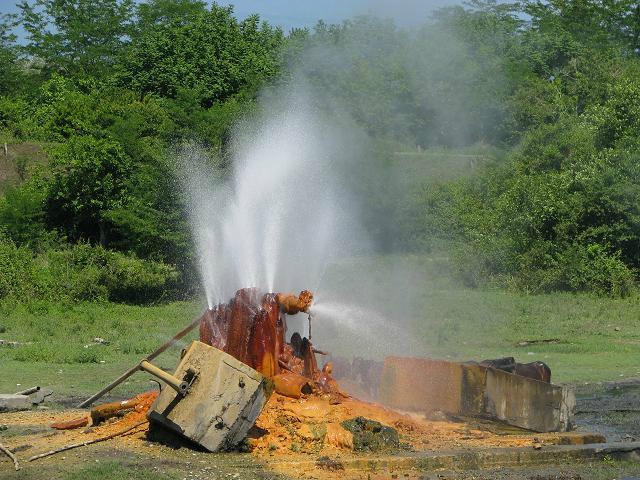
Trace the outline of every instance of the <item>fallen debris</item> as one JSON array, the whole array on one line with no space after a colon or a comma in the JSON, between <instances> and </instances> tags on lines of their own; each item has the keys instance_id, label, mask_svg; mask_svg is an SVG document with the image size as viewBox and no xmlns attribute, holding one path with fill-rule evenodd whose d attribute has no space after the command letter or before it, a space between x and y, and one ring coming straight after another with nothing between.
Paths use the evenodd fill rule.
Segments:
<instances>
[{"instance_id":1,"label":"fallen debris","mask_svg":"<svg viewBox=\"0 0 640 480\"><path fill-rule=\"evenodd\" d=\"M543 339L525 340L519 341L516 345L521 347L526 346L538 344L557 344L562 343L560 339L554 338L550 339Z\"/></svg>"},{"instance_id":2,"label":"fallen debris","mask_svg":"<svg viewBox=\"0 0 640 480\"><path fill-rule=\"evenodd\" d=\"M353 447L354 451L362 451L377 452L385 450L392 450L400 448L400 442L398 433L394 428L384 425L379 422L359 416L341 423L342 427L349 431L353 434Z\"/></svg>"},{"instance_id":3,"label":"fallen debris","mask_svg":"<svg viewBox=\"0 0 640 480\"><path fill-rule=\"evenodd\" d=\"M147 420L143 420L121 430L106 436L97 438L83 442L66 445L66 446L30 457L28 461L30 462L38 459L47 457L65 451L84 446L109 440L119 436L124 435L141 426L149 422Z\"/></svg>"},{"instance_id":4,"label":"fallen debris","mask_svg":"<svg viewBox=\"0 0 640 480\"><path fill-rule=\"evenodd\" d=\"M40 387L39 386L35 386L15 393L17 395L27 395L27 396L39 391L40 389Z\"/></svg>"},{"instance_id":5,"label":"fallen debris","mask_svg":"<svg viewBox=\"0 0 640 480\"><path fill-rule=\"evenodd\" d=\"M49 426L57 430L69 430L83 427L89 424L89 417L81 417L75 419L59 422L54 423Z\"/></svg>"},{"instance_id":6,"label":"fallen debris","mask_svg":"<svg viewBox=\"0 0 640 480\"><path fill-rule=\"evenodd\" d=\"M0 442L0 450L4 453L13 461L16 472L20 469L19 463L17 457L6 447L2 444Z\"/></svg>"},{"instance_id":7,"label":"fallen debris","mask_svg":"<svg viewBox=\"0 0 640 480\"><path fill-rule=\"evenodd\" d=\"M123 415L143 405L149 405L157 396L157 392L153 391L137 395L130 399L118 402L113 402L99 405L91 409L91 419L94 426L110 418Z\"/></svg>"},{"instance_id":8,"label":"fallen debris","mask_svg":"<svg viewBox=\"0 0 640 480\"><path fill-rule=\"evenodd\" d=\"M42 388L38 387L39 389L29 395L30 400L33 405L38 405L44 402L47 398L53 394L53 390L46 388Z\"/></svg>"},{"instance_id":9,"label":"fallen debris","mask_svg":"<svg viewBox=\"0 0 640 480\"><path fill-rule=\"evenodd\" d=\"M31 408L32 404L30 399L28 395L10 394L0 394L0 412L10 411L27 410Z\"/></svg>"}]
</instances>

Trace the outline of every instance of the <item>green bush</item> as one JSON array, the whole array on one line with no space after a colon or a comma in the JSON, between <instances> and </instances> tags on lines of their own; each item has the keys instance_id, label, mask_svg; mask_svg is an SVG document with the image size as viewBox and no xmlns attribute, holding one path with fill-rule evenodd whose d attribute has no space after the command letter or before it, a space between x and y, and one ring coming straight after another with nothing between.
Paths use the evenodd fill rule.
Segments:
<instances>
[{"instance_id":1,"label":"green bush","mask_svg":"<svg viewBox=\"0 0 640 480\"><path fill-rule=\"evenodd\" d=\"M65 278L74 298L80 300L106 300L136 303L144 303L154 301L171 292L178 276L174 267L158 262L144 260L111 251L99 246L95 247L84 244L79 244L68 249L49 253L50 268L59 274L59 278Z\"/></svg>"},{"instance_id":2,"label":"green bush","mask_svg":"<svg viewBox=\"0 0 640 480\"><path fill-rule=\"evenodd\" d=\"M585 247L575 247L570 249L561 257L563 272L571 289L589 291L599 295L617 297L625 297L630 295L634 287L634 277L633 273L620 258L620 251L610 254L600 244L592 244Z\"/></svg>"},{"instance_id":3,"label":"green bush","mask_svg":"<svg viewBox=\"0 0 640 480\"><path fill-rule=\"evenodd\" d=\"M51 149L52 180L49 185L46 203L47 217L52 226L63 229L73 239L90 239L103 243L107 241L104 213L108 209L120 207L124 200L126 180L132 169L132 163L118 142L86 136L74 136L64 143Z\"/></svg>"},{"instance_id":4,"label":"green bush","mask_svg":"<svg viewBox=\"0 0 640 480\"><path fill-rule=\"evenodd\" d=\"M6 236L19 245L26 245L37 251L58 242L58 235L53 231L48 230L45 220L44 202L45 196L41 188L33 183L29 183L20 187L8 189L0 200L0 224Z\"/></svg>"},{"instance_id":5,"label":"green bush","mask_svg":"<svg viewBox=\"0 0 640 480\"><path fill-rule=\"evenodd\" d=\"M157 262L145 260L81 243L71 247L47 250L37 255L26 247L19 247L9 240L0 241L0 298L9 298L26 300L112 301L134 303L146 303L159 300L175 291L175 285L178 275L174 267Z\"/></svg>"},{"instance_id":6,"label":"green bush","mask_svg":"<svg viewBox=\"0 0 640 480\"><path fill-rule=\"evenodd\" d=\"M12 297L23 298L27 299L35 296L38 289L39 280L35 266L34 255L32 251L24 247L18 247L10 241L2 240L0 244L0 298Z\"/></svg>"}]
</instances>

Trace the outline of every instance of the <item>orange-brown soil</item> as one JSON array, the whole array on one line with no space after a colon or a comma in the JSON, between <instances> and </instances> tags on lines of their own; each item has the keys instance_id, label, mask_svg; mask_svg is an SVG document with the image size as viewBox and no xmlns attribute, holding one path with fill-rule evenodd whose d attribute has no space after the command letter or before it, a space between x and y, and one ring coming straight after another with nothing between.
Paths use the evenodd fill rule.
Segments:
<instances>
[{"instance_id":1,"label":"orange-brown soil","mask_svg":"<svg viewBox=\"0 0 640 480\"><path fill-rule=\"evenodd\" d=\"M361 416L394 428L398 431L402 443L410 450L444 450L465 447L531 446L533 442L532 434L512 435L502 435L475 428L466 423L456 423L445 421L432 421L418 415L400 413L374 403L363 402L354 398L343 398L329 395L292 399L274 393L257 421L248 441L251 451L260 456L264 455L300 453L321 454L349 453L353 448L353 435L340 424L344 421Z\"/></svg>"},{"instance_id":2,"label":"orange-brown soil","mask_svg":"<svg viewBox=\"0 0 640 480\"><path fill-rule=\"evenodd\" d=\"M343 398L329 395L319 396L313 395L299 399L293 399L274 393L256 423L247 442L251 452L258 456L283 455L299 453L320 454L351 453L353 446L353 435L341 426L341 422L359 416L374 420L396 429L400 436L400 440L414 450L443 450L459 448L529 446L533 445L533 435L528 433L505 435L479 429L466 423L428 420L421 416L399 413L376 404L363 402L353 398ZM1 423L11 426L42 426L37 432L30 431L29 437L14 436L6 440L8 448L14 448L26 443L30 444L29 453L36 454L73 443L87 441L115 433L144 420L147 410L156 395L151 393L146 402L138 404L135 409L122 417L109 420L97 426L59 431L48 428L52 423L72 420L89 414L79 410L57 411L29 411L3 414ZM137 448L149 447L149 442L142 442L149 425L145 424L110 442L130 443ZM535 435L541 439L545 435Z\"/></svg>"},{"instance_id":3,"label":"orange-brown soil","mask_svg":"<svg viewBox=\"0 0 640 480\"><path fill-rule=\"evenodd\" d=\"M114 417L98 425L73 429L57 430L51 426L74 422L84 418L90 419L89 412L78 410L55 411L51 410L36 410L2 414L1 422L9 427L26 427L27 434L13 436L6 439L6 445L11 449L16 449L28 451L29 456L38 454L63 447L70 444L85 442L108 436L132 427L141 422L145 422L138 427L129 430L126 434L110 441L129 442L133 439L141 440L149 427L145 420L147 411L157 396L159 392L147 392L134 397L138 400L134 408L120 417Z\"/></svg>"},{"instance_id":4,"label":"orange-brown soil","mask_svg":"<svg viewBox=\"0 0 640 480\"><path fill-rule=\"evenodd\" d=\"M455 450L494 447L518 447L531 448L538 443L581 443L579 434L536 434L524 431L502 430L495 424L486 424L429 420L421 416L393 411L380 405L334 395L311 395L293 399L274 393L256 423L247 442L252 456L268 469L297 478L301 475L300 464L312 464L305 477L326 479L345 478L339 469L335 471L316 465L321 457L328 457L329 462L378 456L393 455L398 452L378 452L361 454L353 451L353 435L341 426L341 422L359 416L380 422L397 430L401 440L410 450L421 451ZM150 393L147 399L122 417L112 419L94 427L84 427L73 430L54 430L49 426L55 422L61 422L89 416L88 412L80 410L37 410L3 414L0 421L15 433L1 440L7 447L16 452L22 463L32 456L75 443L85 442L121 431L144 420L155 393ZM109 440L109 449L130 451L153 458L162 458L172 451L165 446L148 440L148 422L122 435ZM54 458L64 461L66 453L60 453ZM82 457L84 449L80 448L75 453Z\"/></svg>"}]
</instances>

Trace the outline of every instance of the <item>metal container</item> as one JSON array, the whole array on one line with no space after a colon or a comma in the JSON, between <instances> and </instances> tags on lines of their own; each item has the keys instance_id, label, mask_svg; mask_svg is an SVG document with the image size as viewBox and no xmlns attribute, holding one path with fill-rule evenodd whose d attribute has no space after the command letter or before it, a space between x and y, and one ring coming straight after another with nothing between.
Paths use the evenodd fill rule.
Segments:
<instances>
[{"instance_id":1,"label":"metal container","mask_svg":"<svg viewBox=\"0 0 640 480\"><path fill-rule=\"evenodd\" d=\"M187 349L174 374L175 381L166 383L148 413L149 420L182 435L212 452L231 449L243 440L261 412L273 390L272 382L250 367L225 352L195 340Z\"/></svg>"}]
</instances>

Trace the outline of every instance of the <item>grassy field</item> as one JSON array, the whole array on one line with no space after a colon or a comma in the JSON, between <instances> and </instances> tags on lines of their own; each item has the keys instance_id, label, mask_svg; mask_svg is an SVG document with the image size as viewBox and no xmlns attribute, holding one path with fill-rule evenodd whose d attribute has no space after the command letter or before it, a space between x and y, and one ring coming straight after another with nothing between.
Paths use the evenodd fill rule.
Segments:
<instances>
[{"instance_id":1,"label":"grassy field","mask_svg":"<svg viewBox=\"0 0 640 480\"><path fill-rule=\"evenodd\" d=\"M513 355L524 362L539 358L551 366L555 381L573 383L626 379L640 374L640 302L637 297L620 300L565 294L530 296L503 291L473 290L460 286L451 275L446 257L404 257L364 258L336 264L328 270L324 282L317 290L318 305L334 305L342 315L319 316L314 322L314 343L341 356L348 353L380 359L388 354L423 355L461 360ZM98 390L149 353L202 312L203 303L196 301L145 307L116 304L78 304L72 305L6 301L0 304L0 339L21 342L17 348L0 347L0 392L12 392L34 385L50 387L56 392L52 404L70 405ZM0 478L114 479L164 479L185 478L185 466L191 459L191 453L179 451L162 460L113 451L105 444L42 465L43 470L32 468L17 472L2 470ZM613 461L572 466L574 475L561 478L611 478L637 471L636 464ZM139 372L114 391L111 398L123 398L155 387L148 375ZM160 367L174 368L181 346L198 334L194 333L181 344L155 360ZM538 470L526 469L521 471L490 473L481 478L532 478ZM237 464L224 464L225 456L210 461L220 476L229 477L237 471ZM255 478L276 478L256 465ZM305 318L290 322L290 328L304 328ZM453 474L447 478L480 478L470 474ZM107 345L92 342L97 337L107 340ZM534 342L523 346L517 345L523 341Z\"/></svg>"},{"instance_id":2,"label":"grassy field","mask_svg":"<svg viewBox=\"0 0 640 480\"><path fill-rule=\"evenodd\" d=\"M59 398L82 397L108 383L143 357L151 352L201 313L202 307L196 302L173 303L161 306L143 307L114 304L99 304L53 305L34 302L19 304L6 302L0 305L0 339L22 342L17 348L0 347L0 363L2 367L0 392L13 392L21 388L37 385L51 387ZM118 388L115 395L124 396L153 388L148 376L139 373ZM183 342L156 359L160 367L174 368ZM108 345L92 342L98 337L108 341ZM196 330L189 339L197 336Z\"/></svg>"},{"instance_id":3,"label":"grassy field","mask_svg":"<svg viewBox=\"0 0 640 480\"><path fill-rule=\"evenodd\" d=\"M387 354L420 355L465 360L513 356L524 362L542 360L551 366L555 382L573 383L624 379L640 375L640 299L636 296L624 299L601 298L582 294L563 293L543 295L528 295L500 290L476 290L463 287L452 276L448 260L443 257L406 256L356 260L338 265L328 272L329 297L338 298L345 304L356 303L368 306L364 312L354 309L356 321L316 322L316 344L344 355L356 343L367 355L380 358ZM322 290L317 301L323 302ZM321 345L326 340L330 346Z\"/></svg>"},{"instance_id":4,"label":"grassy field","mask_svg":"<svg viewBox=\"0 0 640 480\"><path fill-rule=\"evenodd\" d=\"M423 355L460 360L479 359L511 355L522 361L543 360L551 366L555 382L574 383L624 379L640 375L640 302L637 297L617 300L580 295L560 294L531 296L502 291L473 290L462 287L449 275L446 259L430 257L386 257L356 260L336 265L330 269L318 295L319 305L328 298L341 300L336 305L347 305L341 318L322 317L314 321L314 341L319 347L341 355L352 354L380 359L388 354ZM149 353L202 312L204 307L197 301L145 307L116 304L79 304L73 305L5 302L0 305L0 339L22 342L17 348L0 347L0 392L11 392L34 385L50 386L59 398L79 398L97 390ZM152 387L149 375L137 374L114 392L114 396L126 396ZM180 348L174 348L157 359L161 367L174 368ZM108 340L108 345L94 344L96 336ZM352 308L353 304L366 305L366 309Z\"/></svg>"}]
</instances>

